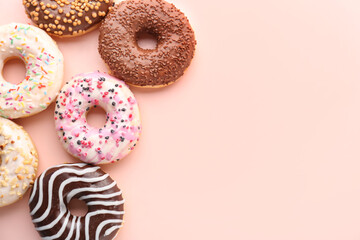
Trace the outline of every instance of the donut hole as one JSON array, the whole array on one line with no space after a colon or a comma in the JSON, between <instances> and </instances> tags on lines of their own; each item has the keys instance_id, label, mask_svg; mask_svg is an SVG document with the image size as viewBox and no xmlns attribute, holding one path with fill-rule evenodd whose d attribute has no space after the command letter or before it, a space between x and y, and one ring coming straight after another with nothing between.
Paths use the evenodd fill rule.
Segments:
<instances>
[{"instance_id":1,"label":"donut hole","mask_svg":"<svg viewBox=\"0 0 360 240\"><path fill-rule=\"evenodd\" d=\"M26 75L26 67L24 62L19 58L15 57L16 58L9 58L5 60L3 69L2 70L2 75L4 79L8 82L16 85L22 82L24 79Z\"/></svg>"},{"instance_id":2,"label":"donut hole","mask_svg":"<svg viewBox=\"0 0 360 240\"><path fill-rule=\"evenodd\" d=\"M71 214L75 216L80 216L82 217L86 215L88 211L88 207L86 203L83 201L75 198L69 201L68 206L67 206Z\"/></svg>"},{"instance_id":3,"label":"donut hole","mask_svg":"<svg viewBox=\"0 0 360 240\"><path fill-rule=\"evenodd\" d=\"M157 48L158 44L158 38L157 34L153 33L152 31L142 30L143 31L139 31L136 35L136 40L138 47L144 50L154 50Z\"/></svg>"},{"instance_id":4,"label":"donut hole","mask_svg":"<svg viewBox=\"0 0 360 240\"><path fill-rule=\"evenodd\" d=\"M98 106L96 107L94 107L90 108L86 115L86 120L89 125L95 128L101 128L105 125L106 121L106 111L102 108Z\"/></svg>"}]
</instances>

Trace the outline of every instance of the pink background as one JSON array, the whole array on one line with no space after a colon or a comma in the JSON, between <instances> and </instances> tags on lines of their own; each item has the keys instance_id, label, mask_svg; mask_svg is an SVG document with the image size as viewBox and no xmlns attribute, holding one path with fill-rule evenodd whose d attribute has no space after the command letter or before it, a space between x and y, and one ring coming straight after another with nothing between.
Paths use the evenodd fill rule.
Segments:
<instances>
[{"instance_id":1,"label":"pink background","mask_svg":"<svg viewBox=\"0 0 360 240\"><path fill-rule=\"evenodd\" d=\"M131 155L122 162L102 167L115 179L123 190L126 201L126 222L116 239L142 240L146 239L167 240L221 240L360 240L360 2L356 0L206 0L172 0L188 16L196 33L198 44L195 59L183 78L172 86L158 90L144 90L132 88L140 105L144 130L139 144ZM16 122L24 126L36 143L40 156L40 172L52 165L74 161L62 148L57 139L53 119L54 105L44 112ZM82 37L57 41L66 59L65 80L78 73L106 69L97 51L98 30ZM24 199L11 206L0 209L0 239L13 240L23 239L30 240L40 239L33 226L28 211L28 192ZM20 0L0 0L0 25L14 21L28 22Z\"/></svg>"}]
</instances>

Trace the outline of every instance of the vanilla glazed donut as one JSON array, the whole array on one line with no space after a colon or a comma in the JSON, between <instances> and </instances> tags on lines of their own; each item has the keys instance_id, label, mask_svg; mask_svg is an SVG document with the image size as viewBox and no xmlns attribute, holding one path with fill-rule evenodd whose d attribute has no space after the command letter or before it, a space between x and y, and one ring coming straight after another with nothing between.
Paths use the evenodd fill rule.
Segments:
<instances>
[{"instance_id":1,"label":"vanilla glazed donut","mask_svg":"<svg viewBox=\"0 0 360 240\"><path fill-rule=\"evenodd\" d=\"M124 201L122 197L122 193L117 186L116 182L107 174L102 171L99 167L82 163L78 164L65 164L52 167L43 172L36 180L29 199L30 214L37 231L44 240L68 240L72 239L91 240L110 240L115 238L119 228L121 228L123 223L124 207ZM72 199L78 199L84 201L88 208L88 213L84 216L76 216L72 215L67 207L69 203Z\"/></svg>"},{"instance_id":2,"label":"vanilla glazed donut","mask_svg":"<svg viewBox=\"0 0 360 240\"><path fill-rule=\"evenodd\" d=\"M65 149L72 155L87 163L94 164L103 164L118 161L126 156L136 146L141 130L140 115L138 105L134 96L125 83L109 75L98 72L76 75L72 80L66 83L60 92L56 102L55 113L55 123L59 138ZM87 112L93 107L101 106L105 111L107 116L105 124L102 128L98 129L87 124L86 117Z\"/></svg>"},{"instance_id":3,"label":"vanilla glazed donut","mask_svg":"<svg viewBox=\"0 0 360 240\"><path fill-rule=\"evenodd\" d=\"M38 155L32 140L22 127L9 120L0 117L0 207L6 206L13 203L22 198L26 192L33 183L35 179L38 166Z\"/></svg>"},{"instance_id":4,"label":"vanilla glazed donut","mask_svg":"<svg viewBox=\"0 0 360 240\"><path fill-rule=\"evenodd\" d=\"M14 58L19 58L25 63L26 69L26 75L24 80L20 83L16 85L8 82L0 74L0 116L12 119L30 116L45 110L56 97L61 87L62 83L64 67L63 62L63 56L56 44L43 30L29 25L16 23L10 23L12 24L0 26L0 69L3 69L5 61Z\"/></svg>"},{"instance_id":5,"label":"vanilla glazed donut","mask_svg":"<svg viewBox=\"0 0 360 240\"><path fill-rule=\"evenodd\" d=\"M162 0L126 0L116 4L106 17L100 28L99 43L99 52L102 58L110 69L112 75L123 80L128 84L139 87L155 88L167 86L173 83L182 76L184 72L189 66L194 55L196 42L194 32L186 16L178 9L174 5ZM147 33L154 36L157 41L157 45L155 49L142 49L137 42L143 33Z\"/></svg>"},{"instance_id":6,"label":"vanilla glazed donut","mask_svg":"<svg viewBox=\"0 0 360 240\"><path fill-rule=\"evenodd\" d=\"M60 37L70 37L82 35L96 28L110 10L113 4L112 0L23 0L23 4L25 7L26 12L28 16L36 25L50 34Z\"/></svg>"}]
</instances>

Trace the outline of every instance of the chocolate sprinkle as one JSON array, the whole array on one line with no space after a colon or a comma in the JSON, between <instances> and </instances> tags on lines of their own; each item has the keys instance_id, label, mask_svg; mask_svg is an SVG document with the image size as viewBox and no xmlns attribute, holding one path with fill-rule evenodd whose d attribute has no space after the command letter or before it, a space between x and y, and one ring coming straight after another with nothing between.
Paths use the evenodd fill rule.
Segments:
<instances>
[{"instance_id":1,"label":"chocolate sprinkle","mask_svg":"<svg viewBox=\"0 0 360 240\"><path fill-rule=\"evenodd\" d=\"M181 77L193 58L196 44L194 33L186 16L178 9L174 5L161 0L125 0L116 5L112 11L108 14L100 28L99 45L99 51L101 56L115 76L123 80L132 85L147 87L165 86L174 82ZM143 33L147 33L156 37L157 41L157 45L155 49L143 49L137 45L137 40L138 36Z\"/></svg>"}]
</instances>

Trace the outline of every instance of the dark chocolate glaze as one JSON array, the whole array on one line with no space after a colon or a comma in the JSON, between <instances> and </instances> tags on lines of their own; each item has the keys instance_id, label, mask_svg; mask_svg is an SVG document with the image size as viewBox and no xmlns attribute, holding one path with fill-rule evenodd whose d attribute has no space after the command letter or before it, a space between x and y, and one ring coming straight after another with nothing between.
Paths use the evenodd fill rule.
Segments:
<instances>
[{"instance_id":1,"label":"dark chocolate glaze","mask_svg":"<svg viewBox=\"0 0 360 240\"><path fill-rule=\"evenodd\" d=\"M166 2L162 0L126 0L116 5L113 10L109 13L100 27L99 46L100 55L109 67L113 75L123 80L132 85L152 87L168 85L174 82L181 77L193 58L196 44L194 33L186 16L172 4ZM142 33L148 33L156 37L157 41L157 46L155 50L144 49L140 48L137 43L137 36Z\"/></svg>"},{"instance_id":2,"label":"dark chocolate glaze","mask_svg":"<svg viewBox=\"0 0 360 240\"><path fill-rule=\"evenodd\" d=\"M48 33L60 36L73 36L82 34L89 30L102 21L102 20L106 15L113 4L113 0L23 0L23 5L25 6L26 12L29 17L37 26L43 29Z\"/></svg>"},{"instance_id":3,"label":"dark chocolate glaze","mask_svg":"<svg viewBox=\"0 0 360 240\"><path fill-rule=\"evenodd\" d=\"M60 240L69 239L92 240L109 240L114 238L122 223L124 206L121 192L114 181L98 167L93 166L82 163L83 164L64 164L50 168L41 174L36 180L30 196L29 204L31 217L36 228L42 238L47 239L56 239ZM68 204L73 198L83 200L88 205L88 212L84 217L77 216L73 216L67 208Z\"/></svg>"}]
</instances>

